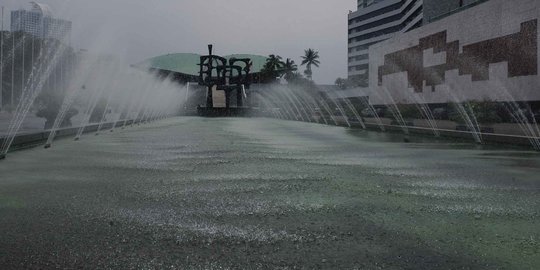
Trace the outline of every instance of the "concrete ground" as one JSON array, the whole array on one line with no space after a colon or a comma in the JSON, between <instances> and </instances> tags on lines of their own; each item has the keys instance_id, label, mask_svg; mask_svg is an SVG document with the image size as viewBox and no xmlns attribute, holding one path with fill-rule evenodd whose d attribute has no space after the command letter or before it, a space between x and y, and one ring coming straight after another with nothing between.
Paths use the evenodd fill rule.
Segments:
<instances>
[{"instance_id":1,"label":"concrete ground","mask_svg":"<svg viewBox=\"0 0 540 270\"><path fill-rule=\"evenodd\" d=\"M48 150L39 148L13 153L0 163L0 269L47 268L152 269L538 269L540 259L540 154L521 149L505 149L414 138L412 143L404 143L401 135L358 131L307 123L262 119L227 119L176 118L100 136L84 136L81 141L59 140Z\"/></svg>"},{"instance_id":2,"label":"concrete ground","mask_svg":"<svg viewBox=\"0 0 540 270\"><path fill-rule=\"evenodd\" d=\"M40 132L44 131L44 128L46 120L45 118L40 118L35 116L35 112L29 112L25 118L21 127L18 131L18 134ZM15 114L4 111L0 111L0 137L7 135L9 128L11 122ZM81 113L71 118L73 126L80 126L81 123L84 117L85 116ZM106 116L105 122L110 121L114 121L118 119L119 115L113 113Z\"/></svg>"},{"instance_id":3,"label":"concrete ground","mask_svg":"<svg viewBox=\"0 0 540 270\"><path fill-rule=\"evenodd\" d=\"M36 117L32 114L29 115L25 120L22 125L19 133L26 133L39 132L44 130L45 120L44 118L40 118ZM7 134L11 120L13 119L14 114L3 111L0 111L0 137Z\"/></svg>"}]
</instances>

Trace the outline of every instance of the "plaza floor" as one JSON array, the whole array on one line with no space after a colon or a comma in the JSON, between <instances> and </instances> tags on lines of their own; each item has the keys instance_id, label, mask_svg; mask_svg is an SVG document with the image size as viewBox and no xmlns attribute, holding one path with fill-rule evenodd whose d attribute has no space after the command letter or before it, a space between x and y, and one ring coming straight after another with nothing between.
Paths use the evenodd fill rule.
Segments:
<instances>
[{"instance_id":1,"label":"plaza floor","mask_svg":"<svg viewBox=\"0 0 540 270\"><path fill-rule=\"evenodd\" d=\"M404 143L402 135L360 131L307 123L266 119L214 119L179 117L100 136L84 136L81 141L59 140L48 151L40 148L11 153L0 166L0 269L32 268L243 269L538 269L540 259L540 154L528 150L477 146L471 144L413 138L411 143Z\"/></svg>"}]
</instances>

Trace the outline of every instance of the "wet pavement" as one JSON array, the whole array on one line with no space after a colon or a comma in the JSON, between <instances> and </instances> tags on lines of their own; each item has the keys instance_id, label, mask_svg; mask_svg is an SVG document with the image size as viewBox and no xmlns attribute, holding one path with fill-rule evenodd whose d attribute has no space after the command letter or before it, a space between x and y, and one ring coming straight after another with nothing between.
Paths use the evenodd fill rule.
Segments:
<instances>
[{"instance_id":1,"label":"wet pavement","mask_svg":"<svg viewBox=\"0 0 540 270\"><path fill-rule=\"evenodd\" d=\"M25 133L42 132L44 129L46 119L36 117L33 112L29 113L21 125L21 128L19 129L19 133ZM0 110L0 137L6 136L8 132L11 122L15 114L8 113Z\"/></svg>"},{"instance_id":2,"label":"wet pavement","mask_svg":"<svg viewBox=\"0 0 540 270\"><path fill-rule=\"evenodd\" d=\"M183 269L539 269L540 258L540 154L522 149L481 147L471 144L413 138L411 143L403 143L402 135L358 131L307 123L262 119L223 119L176 118L99 136L85 136L81 141L59 140L48 150L38 148L12 153L0 165L0 269L36 268Z\"/></svg>"}]
</instances>

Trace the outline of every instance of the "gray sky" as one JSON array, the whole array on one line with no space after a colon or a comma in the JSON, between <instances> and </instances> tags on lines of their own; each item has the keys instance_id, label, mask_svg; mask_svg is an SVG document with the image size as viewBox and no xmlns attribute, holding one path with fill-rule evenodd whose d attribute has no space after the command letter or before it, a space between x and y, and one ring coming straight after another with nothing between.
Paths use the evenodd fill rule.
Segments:
<instances>
[{"instance_id":1,"label":"gray sky","mask_svg":"<svg viewBox=\"0 0 540 270\"><path fill-rule=\"evenodd\" d=\"M72 42L75 47L119 55L131 63L135 63L150 57L168 53L181 52L206 53L206 44L213 43L217 54L248 53L265 55L278 54L285 58L292 58L299 64L304 49L313 48L320 52L321 67L313 72L316 83L333 83L337 77L347 77L347 12L355 9L356 0L41 0L40 2L51 6L55 16L73 21L73 33ZM5 25L9 26L9 10L30 7L27 0L0 0L1 5L6 7Z\"/></svg>"}]
</instances>

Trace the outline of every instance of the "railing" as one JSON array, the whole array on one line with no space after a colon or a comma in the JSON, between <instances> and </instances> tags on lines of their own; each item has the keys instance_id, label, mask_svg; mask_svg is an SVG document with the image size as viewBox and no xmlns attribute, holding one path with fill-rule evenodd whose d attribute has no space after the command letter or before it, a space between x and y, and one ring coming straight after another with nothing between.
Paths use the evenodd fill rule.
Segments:
<instances>
[{"instance_id":1,"label":"railing","mask_svg":"<svg viewBox=\"0 0 540 270\"><path fill-rule=\"evenodd\" d=\"M37 132L25 133L17 134L10 148L10 151L18 150L27 148L31 148L37 146L45 144L52 130L42 130L44 131ZM68 137L73 136L74 138L78 131L79 127L70 127L56 130L56 138ZM137 121L138 120L125 120L125 121L111 122L106 123L102 124L102 130L110 130L116 123L116 127L120 127L124 125L124 122L128 125ZM84 133L97 132L100 124L96 124L85 126ZM0 137L0 146L6 138L1 136Z\"/></svg>"}]
</instances>

